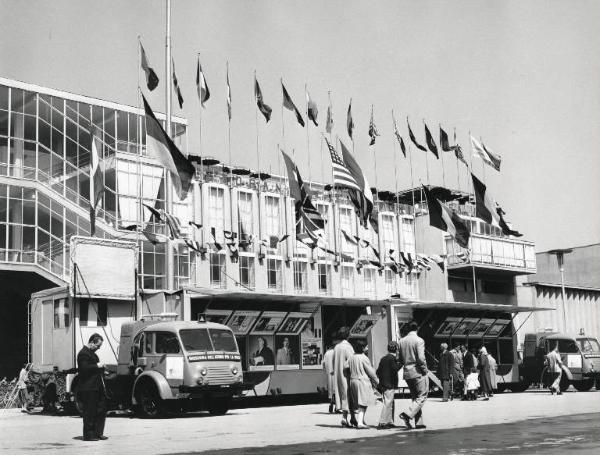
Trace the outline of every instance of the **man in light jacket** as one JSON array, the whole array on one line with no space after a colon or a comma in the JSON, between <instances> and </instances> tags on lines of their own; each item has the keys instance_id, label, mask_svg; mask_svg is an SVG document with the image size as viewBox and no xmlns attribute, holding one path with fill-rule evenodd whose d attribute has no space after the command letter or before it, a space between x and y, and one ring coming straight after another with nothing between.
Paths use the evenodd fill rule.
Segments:
<instances>
[{"instance_id":1,"label":"man in light jacket","mask_svg":"<svg viewBox=\"0 0 600 455\"><path fill-rule=\"evenodd\" d=\"M348 327L343 327L338 330L337 338L341 341L334 347L334 388L336 408L341 410L343 415L341 423L342 427L349 427L357 424L354 414L350 412L348 400L349 371L349 367L348 363L350 358L354 355L354 349L351 344L346 340L349 338L349 331ZM351 415L350 422L348 419L349 412Z\"/></svg>"},{"instance_id":2,"label":"man in light jacket","mask_svg":"<svg viewBox=\"0 0 600 455\"><path fill-rule=\"evenodd\" d=\"M404 368L403 376L408 385L411 396L412 402L409 408L406 412L402 412L399 417L404 421L407 428L412 429L411 419L415 419L415 428L427 428L424 424L422 409L427 398L429 389L428 370L425 357L425 343L423 339L417 335L418 324L413 320L408 324L409 332L405 337L400 340L400 361Z\"/></svg>"},{"instance_id":3,"label":"man in light jacket","mask_svg":"<svg viewBox=\"0 0 600 455\"><path fill-rule=\"evenodd\" d=\"M547 361L548 365L548 372L554 377L554 381L550 387L551 394L557 393L557 395L561 395L562 393L560 389L560 382L562 375L562 371L563 363L560 355L558 351L558 343L556 343L554 347L546 356Z\"/></svg>"}]
</instances>

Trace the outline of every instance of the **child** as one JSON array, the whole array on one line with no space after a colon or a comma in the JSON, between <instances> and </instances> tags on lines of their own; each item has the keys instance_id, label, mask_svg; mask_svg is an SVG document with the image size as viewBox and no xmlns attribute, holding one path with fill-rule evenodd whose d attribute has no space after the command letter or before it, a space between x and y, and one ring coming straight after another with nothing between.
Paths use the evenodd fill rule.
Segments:
<instances>
[{"instance_id":1,"label":"child","mask_svg":"<svg viewBox=\"0 0 600 455\"><path fill-rule=\"evenodd\" d=\"M479 389L480 385L477 370L478 369L472 366L471 371L469 375L465 378L465 384L467 392L467 400L476 400L477 396L477 390Z\"/></svg>"}]
</instances>

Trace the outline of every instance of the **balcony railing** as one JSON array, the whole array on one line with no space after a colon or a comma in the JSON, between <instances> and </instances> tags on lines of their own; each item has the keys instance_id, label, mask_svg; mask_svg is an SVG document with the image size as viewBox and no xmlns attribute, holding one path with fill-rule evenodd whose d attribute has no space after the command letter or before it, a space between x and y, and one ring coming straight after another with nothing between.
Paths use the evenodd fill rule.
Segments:
<instances>
[{"instance_id":1,"label":"balcony railing","mask_svg":"<svg viewBox=\"0 0 600 455\"><path fill-rule=\"evenodd\" d=\"M469 249L461 248L452 238L446 237L447 256L448 265L455 268L465 265L478 265L495 267L503 269L521 271L524 273L536 273L536 264L534 244L527 241L505 237L496 237L472 233L469 242Z\"/></svg>"}]
</instances>

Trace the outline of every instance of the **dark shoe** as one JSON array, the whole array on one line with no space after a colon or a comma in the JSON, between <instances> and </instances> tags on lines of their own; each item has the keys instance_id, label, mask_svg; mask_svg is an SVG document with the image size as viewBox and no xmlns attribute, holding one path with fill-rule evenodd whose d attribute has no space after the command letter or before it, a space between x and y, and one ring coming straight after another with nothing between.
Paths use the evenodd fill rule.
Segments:
<instances>
[{"instance_id":1,"label":"dark shoe","mask_svg":"<svg viewBox=\"0 0 600 455\"><path fill-rule=\"evenodd\" d=\"M415 428L418 429L426 429L426 425L422 424L418 424L420 425L416 425Z\"/></svg>"},{"instance_id":2,"label":"dark shoe","mask_svg":"<svg viewBox=\"0 0 600 455\"><path fill-rule=\"evenodd\" d=\"M392 423L388 423L387 426L388 429L396 428L396 425Z\"/></svg>"},{"instance_id":3,"label":"dark shoe","mask_svg":"<svg viewBox=\"0 0 600 455\"><path fill-rule=\"evenodd\" d=\"M559 389L557 392L557 395L562 395L562 393Z\"/></svg>"},{"instance_id":4,"label":"dark shoe","mask_svg":"<svg viewBox=\"0 0 600 455\"><path fill-rule=\"evenodd\" d=\"M405 424L405 425L408 429L412 429L413 427L410 421L411 419L406 413L402 412L399 416L399 418L403 420Z\"/></svg>"},{"instance_id":5,"label":"dark shoe","mask_svg":"<svg viewBox=\"0 0 600 455\"><path fill-rule=\"evenodd\" d=\"M341 426L347 428L349 428L351 426L348 422L347 420L343 419L341 422Z\"/></svg>"},{"instance_id":6,"label":"dark shoe","mask_svg":"<svg viewBox=\"0 0 600 455\"><path fill-rule=\"evenodd\" d=\"M448 402L448 399L443 399L442 402Z\"/></svg>"},{"instance_id":7,"label":"dark shoe","mask_svg":"<svg viewBox=\"0 0 600 455\"><path fill-rule=\"evenodd\" d=\"M84 441L99 441L99 438L94 437L92 438L83 438Z\"/></svg>"},{"instance_id":8,"label":"dark shoe","mask_svg":"<svg viewBox=\"0 0 600 455\"><path fill-rule=\"evenodd\" d=\"M97 437L99 438L97 439L101 440L105 440L110 439L107 436L101 435Z\"/></svg>"},{"instance_id":9,"label":"dark shoe","mask_svg":"<svg viewBox=\"0 0 600 455\"><path fill-rule=\"evenodd\" d=\"M331 404L329 406L329 413L333 413L334 411L334 406L335 405Z\"/></svg>"}]
</instances>

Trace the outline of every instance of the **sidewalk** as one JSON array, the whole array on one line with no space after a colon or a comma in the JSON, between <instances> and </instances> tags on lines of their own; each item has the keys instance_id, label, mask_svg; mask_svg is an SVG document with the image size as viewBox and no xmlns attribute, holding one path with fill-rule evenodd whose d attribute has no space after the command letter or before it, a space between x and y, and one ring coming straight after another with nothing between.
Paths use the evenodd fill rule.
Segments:
<instances>
[{"instance_id":1,"label":"sidewalk","mask_svg":"<svg viewBox=\"0 0 600 455\"><path fill-rule=\"evenodd\" d=\"M236 409L223 416L216 417L201 413L157 420L144 420L127 416L108 417L105 434L111 439L99 442L85 442L81 440L82 422L79 417L29 415L23 414L18 410L0 411L0 451L12 454L25 453L43 449L44 453L79 454L83 448L93 449L94 453L128 454L141 453L146 455L256 446L281 445L308 442L373 437L390 432L406 430L400 429L380 431L373 429L364 430L344 429L340 426L341 415L327 413L327 403L281 407ZM424 410L427 431L489 424L499 424L540 417L550 417L598 412L600 408L600 392L568 392L560 396L551 396L547 391L531 391L517 394L508 393L496 395L488 401L465 402L455 401L444 403L438 397L427 400ZM366 420L369 425L376 425L381 407L379 403L368 409ZM409 399L397 399L396 404L396 416L409 405Z\"/></svg>"}]
</instances>

